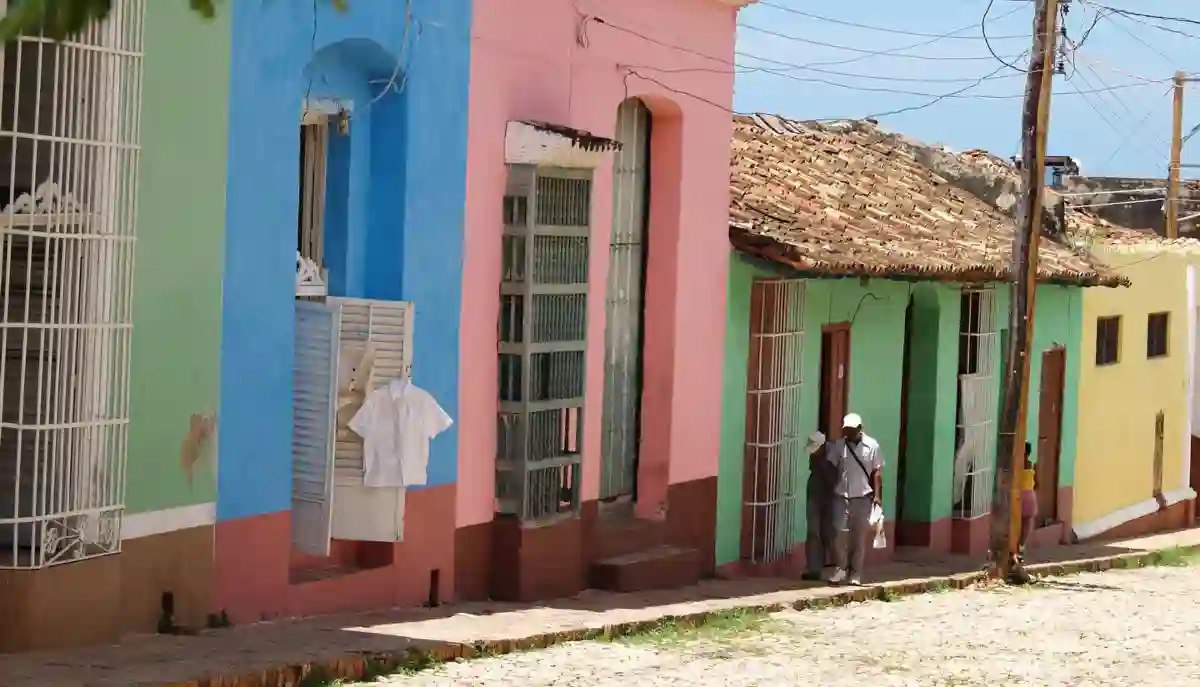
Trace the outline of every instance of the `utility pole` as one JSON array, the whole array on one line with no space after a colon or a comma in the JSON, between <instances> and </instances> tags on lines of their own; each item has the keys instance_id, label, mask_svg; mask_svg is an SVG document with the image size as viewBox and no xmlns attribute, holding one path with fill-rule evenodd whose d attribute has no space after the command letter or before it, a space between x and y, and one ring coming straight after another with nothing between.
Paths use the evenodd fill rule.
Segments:
<instances>
[{"instance_id":1,"label":"utility pole","mask_svg":"<svg viewBox=\"0 0 1200 687\"><path fill-rule=\"evenodd\" d=\"M1045 149L1055 57L1059 0L1037 0L1033 41L1027 75L1022 123L1022 193L1013 245L1013 279L1009 323L1010 341L1006 356L1003 402L1000 416L990 543L994 573L1006 578L1013 572L1019 545L1019 484L1016 478L1024 464L1024 446L1027 427L1027 409L1039 248L1043 209Z\"/></svg>"},{"instance_id":2,"label":"utility pole","mask_svg":"<svg viewBox=\"0 0 1200 687\"><path fill-rule=\"evenodd\" d=\"M1172 135L1168 176L1166 206L1166 238L1178 238L1179 203L1180 187L1183 115L1183 101L1185 85L1188 79L1183 71L1177 71L1174 77L1174 90Z\"/></svg>"}]
</instances>

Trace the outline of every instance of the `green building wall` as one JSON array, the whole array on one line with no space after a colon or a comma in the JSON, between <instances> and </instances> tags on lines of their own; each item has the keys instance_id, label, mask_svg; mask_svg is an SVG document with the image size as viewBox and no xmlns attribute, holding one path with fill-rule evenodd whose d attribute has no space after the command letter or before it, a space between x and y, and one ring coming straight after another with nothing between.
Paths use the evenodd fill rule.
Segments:
<instances>
[{"instance_id":1,"label":"green building wall","mask_svg":"<svg viewBox=\"0 0 1200 687\"><path fill-rule=\"evenodd\" d=\"M126 501L127 516L215 501L215 436L203 431L206 422L213 421L218 407L221 289L224 255L225 197L230 39L228 11L208 23L189 10L185 2L158 0L146 4L145 46L131 376L131 409ZM181 454L194 449L200 457L189 481Z\"/></svg>"},{"instance_id":2,"label":"green building wall","mask_svg":"<svg viewBox=\"0 0 1200 687\"><path fill-rule=\"evenodd\" d=\"M888 463L894 467L899 453L900 417L905 312L911 296L913 307L904 514L905 521L932 522L952 516L952 480L955 445L960 287L954 284L852 279L813 279L806 282L805 297L801 428L816 429L819 398L821 328L829 323L851 322L851 348L849 408L863 416L866 431L878 440ZM751 285L754 279L785 276L779 269L732 252L729 269L717 523L717 564L722 565L738 561L740 543ZM1036 438L1041 361L1041 352L1059 344L1066 347L1068 357L1060 466L1062 487L1072 484L1075 459L1075 422L1078 381L1077 361L1082 314L1080 289L1044 285L1038 289L1038 312L1031 375L1028 436ZM887 519L896 519L896 473L885 469L884 502ZM996 297L1001 329L1007 327L1008 289L998 288ZM804 539L805 506L803 488L796 503L797 537ZM998 379L1004 363L998 361Z\"/></svg>"}]
</instances>

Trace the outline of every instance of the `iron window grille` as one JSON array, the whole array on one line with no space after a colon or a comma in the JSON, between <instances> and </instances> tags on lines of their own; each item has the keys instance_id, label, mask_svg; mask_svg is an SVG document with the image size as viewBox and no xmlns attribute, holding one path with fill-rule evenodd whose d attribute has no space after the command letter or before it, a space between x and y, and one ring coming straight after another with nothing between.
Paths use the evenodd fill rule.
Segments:
<instances>
[{"instance_id":1,"label":"iron window grille","mask_svg":"<svg viewBox=\"0 0 1200 687\"><path fill-rule=\"evenodd\" d=\"M503 211L504 223L499 328L499 401L496 466L497 507L500 513L513 515L526 523L539 523L579 513L582 470L581 462L587 332L587 305L592 178L591 170L510 165Z\"/></svg>"},{"instance_id":2,"label":"iron window grille","mask_svg":"<svg viewBox=\"0 0 1200 687\"><path fill-rule=\"evenodd\" d=\"M10 167L0 176L5 208L0 214L0 291L4 296L0 322L0 535L0 568L38 568L120 551L128 443L130 358L145 6L144 0L117 0L106 20L92 24L66 42L27 34L4 46L0 63L0 156ZM0 15L12 3L0 0Z\"/></svg>"},{"instance_id":3,"label":"iron window grille","mask_svg":"<svg viewBox=\"0 0 1200 687\"><path fill-rule=\"evenodd\" d=\"M959 361L956 448L953 476L955 515L961 518L974 518L990 513L996 454L995 438L998 394L998 337L995 292L988 288L971 288L962 290L960 300Z\"/></svg>"}]
</instances>

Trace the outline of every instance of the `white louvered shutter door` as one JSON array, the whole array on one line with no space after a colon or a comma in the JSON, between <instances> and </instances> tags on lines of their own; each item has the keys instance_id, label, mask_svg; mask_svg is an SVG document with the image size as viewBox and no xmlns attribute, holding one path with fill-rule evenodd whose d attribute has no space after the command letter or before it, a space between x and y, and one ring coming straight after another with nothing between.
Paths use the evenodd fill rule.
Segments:
<instances>
[{"instance_id":1,"label":"white louvered shutter door","mask_svg":"<svg viewBox=\"0 0 1200 687\"><path fill-rule=\"evenodd\" d=\"M364 356L369 358L370 372L365 390L367 394L397 378L406 377L410 374L413 344L413 306L412 302L330 297L326 302L340 309L340 329L339 342L342 359L354 363L341 365L338 388L345 389L349 381L346 377L352 374ZM349 418L342 417L338 424L335 460L337 483L343 485L361 485L363 478L363 440L345 425Z\"/></svg>"},{"instance_id":2,"label":"white louvered shutter door","mask_svg":"<svg viewBox=\"0 0 1200 687\"><path fill-rule=\"evenodd\" d=\"M338 345L339 315L338 308L318 302L296 301L295 306L295 363L293 377L293 436L292 531L293 543L298 550L315 555L329 555L332 528L333 488L333 448L336 402L335 385L339 351Z\"/></svg>"}]
</instances>

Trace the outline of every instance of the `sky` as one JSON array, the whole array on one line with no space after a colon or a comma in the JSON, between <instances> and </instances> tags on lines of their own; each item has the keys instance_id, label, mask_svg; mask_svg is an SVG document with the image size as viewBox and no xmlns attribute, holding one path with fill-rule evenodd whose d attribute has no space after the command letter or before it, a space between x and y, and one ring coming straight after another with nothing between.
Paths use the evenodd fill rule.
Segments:
<instances>
[{"instance_id":1,"label":"sky","mask_svg":"<svg viewBox=\"0 0 1200 687\"><path fill-rule=\"evenodd\" d=\"M971 86L961 94L909 112L877 117L884 128L956 150L982 148L1005 158L1018 154L1026 53L1032 45L1033 3L1029 0L993 0L986 25L989 41L982 40L980 25L989 0L861 0L817 3L810 0L762 0L739 13L734 108L739 112L769 112L797 119L859 118L926 103L938 96ZM1179 0L1072 0L1066 22L1068 39L1078 44L1099 14L1100 19L1065 64L1065 74L1055 76L1047 154L1073 156L1086 176L1165 176L1169 154L1172 97L1170 79L1177 70L1200 72L1200 2ZM1200 122L1200 85L1189 86L1184 97L1184 134ZM1105 7L1190 19L1197 23L1159 21L1112 14ZM1200 133L1183 151L1183 163L1200 163ZM1004 65L989 52L988 43L997 56L1023 71ZM883 29L854 27L840 21ZM951 37L936 38L962 28Z\"/></svg>"}]
</instances>

